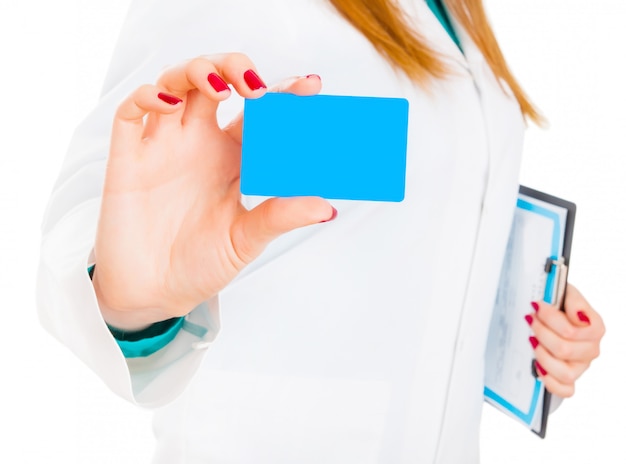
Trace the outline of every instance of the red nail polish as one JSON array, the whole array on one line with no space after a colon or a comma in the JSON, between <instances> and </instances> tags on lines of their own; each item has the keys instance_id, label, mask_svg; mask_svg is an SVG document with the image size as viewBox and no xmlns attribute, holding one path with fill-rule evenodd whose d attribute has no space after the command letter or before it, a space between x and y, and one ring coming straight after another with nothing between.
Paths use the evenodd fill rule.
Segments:
<instances>
[{"instance_id":1,"label":"red nail polish","mask_svg":"<svg viewBox=\"0 0 626 464\"><path fill-rule=\"evenodd\" d=\"M158 93L158 98L167 103L171 105L175 105L181 102L183 100L177 97L164 93L160 92L162 93Z\"/></svg>"},{"instance_id":2,"label":"red nail polish","mask_svg":"<svg viewBox=\"0 0 626 464\"><path fill-rule=\"evenodd\" d=\"M333 207L333 211L331 217L328 219L320 222L323 223L330 222L336 218L338 214L337 210Z\"/></svg>"},{"instance_id":3,"label":"red nail polish","mask_svg":"<svg viewBox=\"0 0 626 464\"><path fill-rule=\"evenodd\" d=\"M257 90L262 88L266 88L265 84L256 73L252 70L247 70L244 74L244 79L246 83L251 90Z\"/></svg>"},{"instance_id":4,"label":"red nail polish","mask_svg":"<svg viewBox=\"0 0 626 464\"><path fill-rule=\"evenodd\" d=\"M531 301L531 304L532 308L536 311L534 312L538 312L539 308L539 304L538 303L533 301L532 303Z\"/></svg>"},{"instance_id":5,"label":"red nail polish","mask_svg":"<svg viewBox=\"0 0 626 464\"><path fill-rule=\"evenodd\" d=\"M207 79L210 84L216 92L220 92L225 91L230 89L228 85L218 74L214 73L210 73L207 77Z\"/></svg>"},{"instance_id":6,"label":"red nail polish","mask_svg":"<svg viewBox=\"0 0 626 464\"><path fill-rule=\"evenodd\" d=\"M310 78L316 78L320 80L321 80L321 77L319 75L315 74L310 74L305 76L307 79Z\"/></svg>"},{"instance_id":7,"label":"red nail polish","mask_svg":"<svg viewBox=\"0 0 626 464\"><path fill-rule=\"evenodd\" d=\"M540 365L538 361L535 360L535 364L536 368L542 376L543 376L547 375L547 371Z\"/></svg>"},{"instance_id":8,"label":"red nail polish","mask_svg":"<svg viewBox=\"0 0 626 464\"><path fill-rule=\"evenodd\" d=\"M533 321L533 319L532 315L526 315L525 318L526 322L530 325L532 325Z\"/></svg>"},{"instance_id":9,"label":"red nail polish","mask_svg":"<svg viewBox=\"0 0 626 464\"><path fill-rule=\"evenodd\" d=\"M531 336L530 335L529 340L534 350L535 349L536 349L539 344L537 337Z\"/></svg>"},{"instance_id":10,"label":"red nail polish","mask_svg":"<svg viewBox=\"0 0 626 464\"><path fill-rule=\"evenodd\" d=\"M578 311L577 314L578 317L580 321L585 323L590 324L590 320L586 314L582 311Z\"/></svg>"}]
</instances>

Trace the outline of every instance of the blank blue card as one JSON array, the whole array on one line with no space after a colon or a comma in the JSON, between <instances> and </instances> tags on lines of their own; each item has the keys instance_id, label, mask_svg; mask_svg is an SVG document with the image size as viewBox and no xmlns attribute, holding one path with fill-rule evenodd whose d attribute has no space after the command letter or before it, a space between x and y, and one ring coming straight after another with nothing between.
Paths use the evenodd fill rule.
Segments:
<instances>
[{"instance_id":1,"label":"blank blue card","mask_svg":"<svg viewBox=\"0 0 626 464\"><path fill-rule=\"evenodd\" d=\"M269 93L258 99L246 99L244 108L241 177L241 193L249 195L289 197L294 196L319 196L329 199L366 200L399 202L404 199L405 187L408 116L408 100L390 98L317 95L313 96L298 96L280 93Z\"/></svg>"}]
</instances>

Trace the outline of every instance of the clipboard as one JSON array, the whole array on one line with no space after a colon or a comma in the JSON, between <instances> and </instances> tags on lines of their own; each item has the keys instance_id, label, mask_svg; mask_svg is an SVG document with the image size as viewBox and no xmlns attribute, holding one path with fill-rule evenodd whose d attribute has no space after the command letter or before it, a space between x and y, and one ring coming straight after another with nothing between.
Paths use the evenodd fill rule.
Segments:
<instances>
[{"instance_id":1,"label":"clipboard","mask_svg":"<svg viewBox=\"0 0 626 464\"><path fill-rule=\"evenodd\" d=\"M486 402L510 417L520 422L541 438L545 438L551 399L551 395L537 377L534 362L534 353L528 341L529 329L523 325L523 316L531 312L530 302L541 299L563 310L572 243L576 208L575 203L520 185L515 213L501 275L488 338L486 354L484 398Z\"/></svg>"}]
</instances>

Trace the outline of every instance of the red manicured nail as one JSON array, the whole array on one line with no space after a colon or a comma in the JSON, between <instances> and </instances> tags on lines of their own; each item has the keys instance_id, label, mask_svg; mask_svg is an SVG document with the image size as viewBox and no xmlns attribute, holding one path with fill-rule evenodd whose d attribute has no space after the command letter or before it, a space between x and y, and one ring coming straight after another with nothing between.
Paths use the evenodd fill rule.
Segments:
<instances>
[{"instance_id":1,"label":"red manicured nail","mask_svg":"<svg viewBox=\"0 0 626 464\"><path fill-rule=\"evenodd\" d=\"M531 301L531 304L532 308L536 311L534 312L538 312L539 308L539 304L538 303L533 301L532 303Z\"/></svg>"},{"instance_id":2,"label":"red manicured nail","mask_svg":"<svg viewBox=\"0 0 626 464\"><path fill-rule=\"evenodd\" d=\"M316 78L320 80L321 80L321 77L319 75L315 74L311 74L304 76L307 78Z\"/></svg>"},{"instance_id":3,"label":"red manicured nail","mask_svg":"<svg viewBox=\"0 0 626 464\"><path fill-rule=\"evenodd\" d=\"M336 209L333 206L333 212L330 218L326 220L320 222L322 223L329 222L333 220L337 217L338 213Z\"/></svg>"},{"instance_id":4,"label":"red manicured nail","mask_svg":"<svg viewBox=\"0 0 626 464\"><path fill-rule=\"evenodd\" d=\"M164 93L160 92L162 93L158 93L158 98L167 103L171 105L175 105L181 102L183 100L177 97Z\"/></svg>"},{"instance_id":5,"label":"red manicured nail","mask_svg":"<svg viewBox=\"0 0 626 464\"><path fill-rule=\"evenodd\" d=\"M265 84L256 73L252 70L247 70L244 74L244 79L246 83L251 90L257 90L262 88L266 88Z\"/></svg>"},{"instance_id":6,"label":"red manicured nail","mask_svg":"<svg viewBox=\"0 0 626 464\"><path fill-rule=\"evenodd\" d=\"M581 322L586 322L584 323L590 324L590 320L586 314L582 311L578 311L577 314L578 317Z\"/></svg>"},{"instance_id":7,"label":"red manicured nail","mask_svg":"<svg viewBox=\"0 0 626 464\"><path fill-rule=\"evenodd\" d=\"M207 79L210 84L214 89L216 92L220 92L225 91L230 89L228 85L218 74L214 73L210 73L207 77Z\"/></svg>"},{"instance_id":8,"label":"red manicured nail","mask_svg":"<svg viewBox=\"0 0 626 464\"><path fill-rule=\"evenodd\" d=\"M542 376L543 376L547 375L547 371L540 365L538 361L535 360L535 364L536 368Z\"/></svg>"},{"instance_id":9,"label":"red manicured nail","mask_svg":"<svg viewBox=\"0 0 626 464\"><path fill-rule=\"evenodd\" d=\"M535 349L536 349L539 344L537 337L531 336L530 335L529 340L534 350Z\"/></svg>"},{"instance_id":10,"label":"red manicured nail","mask_svg":"<svg viewBox=\"0 0 626 464\"><path fill-rule=\"evenodd\" d=\"M525 318L526 322L530 325L532 325L533 321L533 319L532 315L526 315Z\"/></svg>"}]
</instances>

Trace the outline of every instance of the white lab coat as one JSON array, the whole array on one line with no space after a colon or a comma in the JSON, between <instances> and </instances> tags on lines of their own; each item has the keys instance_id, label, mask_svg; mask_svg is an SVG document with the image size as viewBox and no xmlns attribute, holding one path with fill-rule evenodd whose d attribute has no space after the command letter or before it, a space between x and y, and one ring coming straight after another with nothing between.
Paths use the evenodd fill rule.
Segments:
<instances>
[{"instance_id":1,"label":"white lab coat","mask_svg":"<svg viewBox=\"0 0 626 464\"><path fill-rule=\"evenodd\" d=\"M453 464L478 462L479 423L482 404L484 348L516 195L524 124L518 105L506 84L497 82L480 53L461 28L456 26L466 56L460 52L423 1L402 1L417 29L439 50L453 73L447 80L433 83L429 93L390 68L374 49L323 0L231 0L216 2L204 0L136 0L132 5L105 82L102 100L76 131L45 215L38 285L39 312L43 325L78 355L117 394L140 405L155 408L156 463L389 464L428 463ZM87 272L91 260L112 115L121 98L141 84L152 82L163 67L197 55L231 51L244 51L256 62L260 75L270 83L292 75L321 74L326 94L404 97L410 101L406 199L400 203L333 201L339 213L335 221L298 230L279 239L216 298L198 307L187 318L187 326L168 347L147 358L125 360L101 318ZM219 110L224 122L242 107L235 96Z\"/></svg>"}]
</instances>

